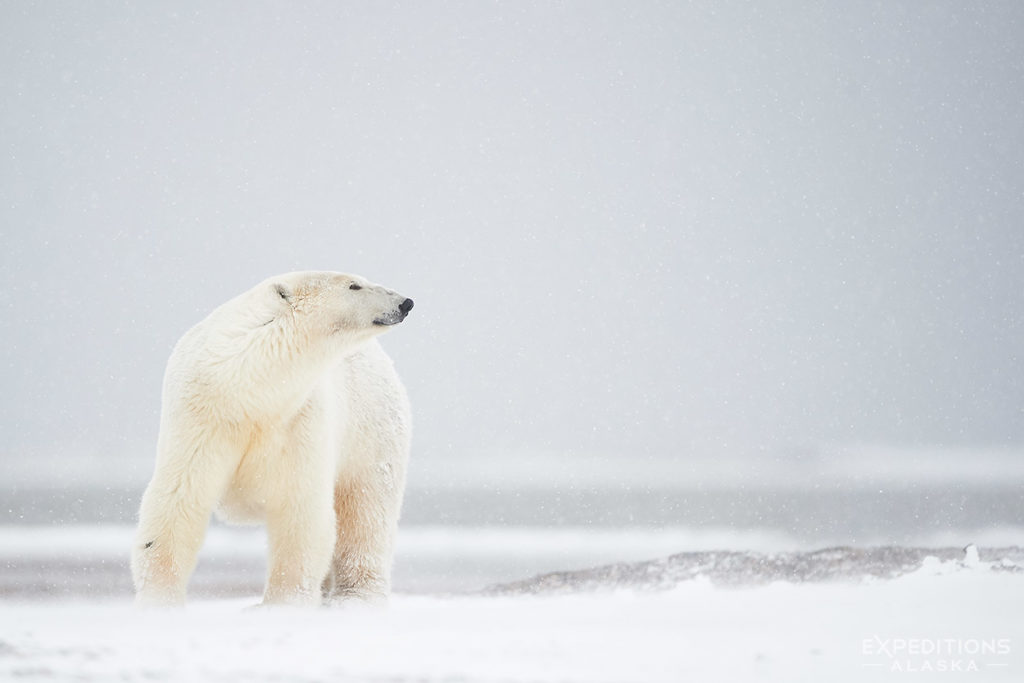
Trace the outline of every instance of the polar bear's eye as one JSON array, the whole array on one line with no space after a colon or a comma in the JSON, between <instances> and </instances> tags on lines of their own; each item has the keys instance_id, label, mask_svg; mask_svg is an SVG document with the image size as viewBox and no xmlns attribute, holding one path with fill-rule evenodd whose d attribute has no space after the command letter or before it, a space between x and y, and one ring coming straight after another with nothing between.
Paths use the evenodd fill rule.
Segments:
<instances>
[{"instance_id":1,"label":"polar bear's eye","mask_svg":"<svg viewBox=\"0 0 1024 683\"><path fill-rule=\"evenodd\" d=\"M350 290L361 290L362 288L361 286L355 283L352 283L349 287Z\"/></svg>"}]
</instances>

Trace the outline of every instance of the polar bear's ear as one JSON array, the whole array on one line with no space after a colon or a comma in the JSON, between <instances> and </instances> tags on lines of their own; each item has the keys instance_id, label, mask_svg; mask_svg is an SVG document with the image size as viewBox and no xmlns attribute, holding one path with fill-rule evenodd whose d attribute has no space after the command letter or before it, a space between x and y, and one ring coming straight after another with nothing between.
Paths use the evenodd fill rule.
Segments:
<instances>
[{"instance_id":1,"label":"polar bear's ear","mask_svg":"<svg viewBox=\"0 0 1024 683\"><path fill-rule=\"evenodd\" d=\"M285 285L276 282L273 286L276 293L281 299L291 304L292 294Z\"/></svg>"}]
</instances>

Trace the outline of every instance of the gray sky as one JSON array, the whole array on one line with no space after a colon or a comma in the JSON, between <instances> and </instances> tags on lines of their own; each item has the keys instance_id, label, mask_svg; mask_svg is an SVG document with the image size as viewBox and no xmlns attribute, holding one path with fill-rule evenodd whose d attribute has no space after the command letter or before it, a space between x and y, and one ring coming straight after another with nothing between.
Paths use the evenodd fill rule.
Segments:
<instances>
[{"instance_id":1,"label":"gray sky","mask_svg":"<svg viewBox=\"0 0 1024 683\"><path fill-rule=\"evenodd\" d=\"M175 339L216 305L277 271L325 268L359 273L414 297L417 307L405 325L384 337L413 398L417 453L422 457L490 451L546 451L619 457L781 452L815 443L1024 444L1024 384L1021 380L1024 307L1024 6L1020 3L724 3L241 3L5 2L0 5L0 232L0 335L0 447L5 457L86 449L152 461L163 366Z\"/></svg>"}]
</instances>

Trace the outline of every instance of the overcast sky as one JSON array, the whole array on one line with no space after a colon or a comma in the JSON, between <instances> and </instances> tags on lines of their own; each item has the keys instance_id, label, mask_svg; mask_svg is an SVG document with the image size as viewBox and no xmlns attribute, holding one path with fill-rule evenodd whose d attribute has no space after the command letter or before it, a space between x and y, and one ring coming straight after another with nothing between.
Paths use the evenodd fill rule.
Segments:
<instances>
[{"instance_id":1,"label":"overcast sky","mask_svg":"<svg viewBox=\"0 0 1024 683\"><path fill-rule=\"evenodd\" d=\"M822 443L1024 445L1024 3L736 3L708 2L241 3L9 2L0 3L0 265L0 387L0 457L92 451L152 462L163 366L176 339L215 306L272 274L301 268L357 272L416 299L410 319L381 340L395 359L413 399L416 457L528 451L616 457L775 453Z\"/></svg>"}]
</instances>

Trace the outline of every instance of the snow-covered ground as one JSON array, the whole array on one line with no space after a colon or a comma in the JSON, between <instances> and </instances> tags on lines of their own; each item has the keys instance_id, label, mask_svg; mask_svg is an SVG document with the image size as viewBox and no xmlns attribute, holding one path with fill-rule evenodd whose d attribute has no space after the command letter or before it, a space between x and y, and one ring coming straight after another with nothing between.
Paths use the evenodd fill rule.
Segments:
<instances>
[{"instance_id":1,"label":"snow-covered ground","mask_svg":"<svg viewBox=\"0 0 1024 683\"><path fill-rule=\"evenodd\" d=\"M111 469L95 462L59 480L6 463L10 484L0 514L0 681L194 681L551 682L970 680L1024 681L1024 514L1019 453L980 453L972 458L898 454L880 451L857 453L853 460L802 455L762 473L729 462L705 463L691 474L653 469L635 482L613 467L586 469L583 481L533 463L516 478L468 463L422 469L431 475L410 490L397 548L394 599L384 610L352 606L308 612L250 609L258 600L266 567L263 529L211 526L190 590L190 606L177 612L137 612L131 608L127 552L143 477L138 471L104 481L99 474ZM972 542L983 549L976 562L959 550ZM828 546L853 546L847 554L811 552ZM871 546L895 546L893 551L863 556Z\"/></svg>"},{"instance_id":2,"label":"snow-covered ground","mask_svg":"<svg viewBox=\"0 0 1024 683\"><path fill-rule=\"evenodd\" d=\"M1019 681L1024 675L1024 575L984 562L926 559L919 570L895 579L795 584L779 581L758 587L724 588L700 577L657 592L622 589L545 597L527 595L454 597L397 594L387 608L348 607L313 611L246 609L256 598L197 600L179 612L136 612L123 599L46 602L0 602L0 680L47 681L353 681L566 682L806 680L848 681L907 680Z\"/></svg>"},{"instance_id":3,"label":"snow-covered ground","mask_svg":"<svg viewBox=\"0 0 1024 683\"><path fill-rule=\"evenodd\" d=\"M957 548L920 553L884 553L871 559L902 575L886 580L854 563L837 572L824 566L862 557L857 550L840 561L837 554L798 553L781 557L806 575L807 563L819 563L831 580L779 581L780 548L801 549L794 539L754 531L655 529L408 528L402 531L396 563L396 594L388 608L345 607L311 611L256 609L263 568L261 531L214 527L206 540L188 608L176 612L139 612L131 608L124 549L132 534L129 526L74 527L0 527L0 681L461 681L640 682L706 680L931 680L1018 681L1024 674L1024 562L1020 548L965 556ZM621 561L661 557L680 551L731 547L768 553L704 554L628 566ZM620 563L600 571L515 583L535 573L609 563ZM1020 529L1006 528L968 539L997 547L1023 538ZM552 584L566 585L565 577L585 590L548 592ZM503 582L503 589L482 591L483 586Z\"/></svg>"}]
</instances>

